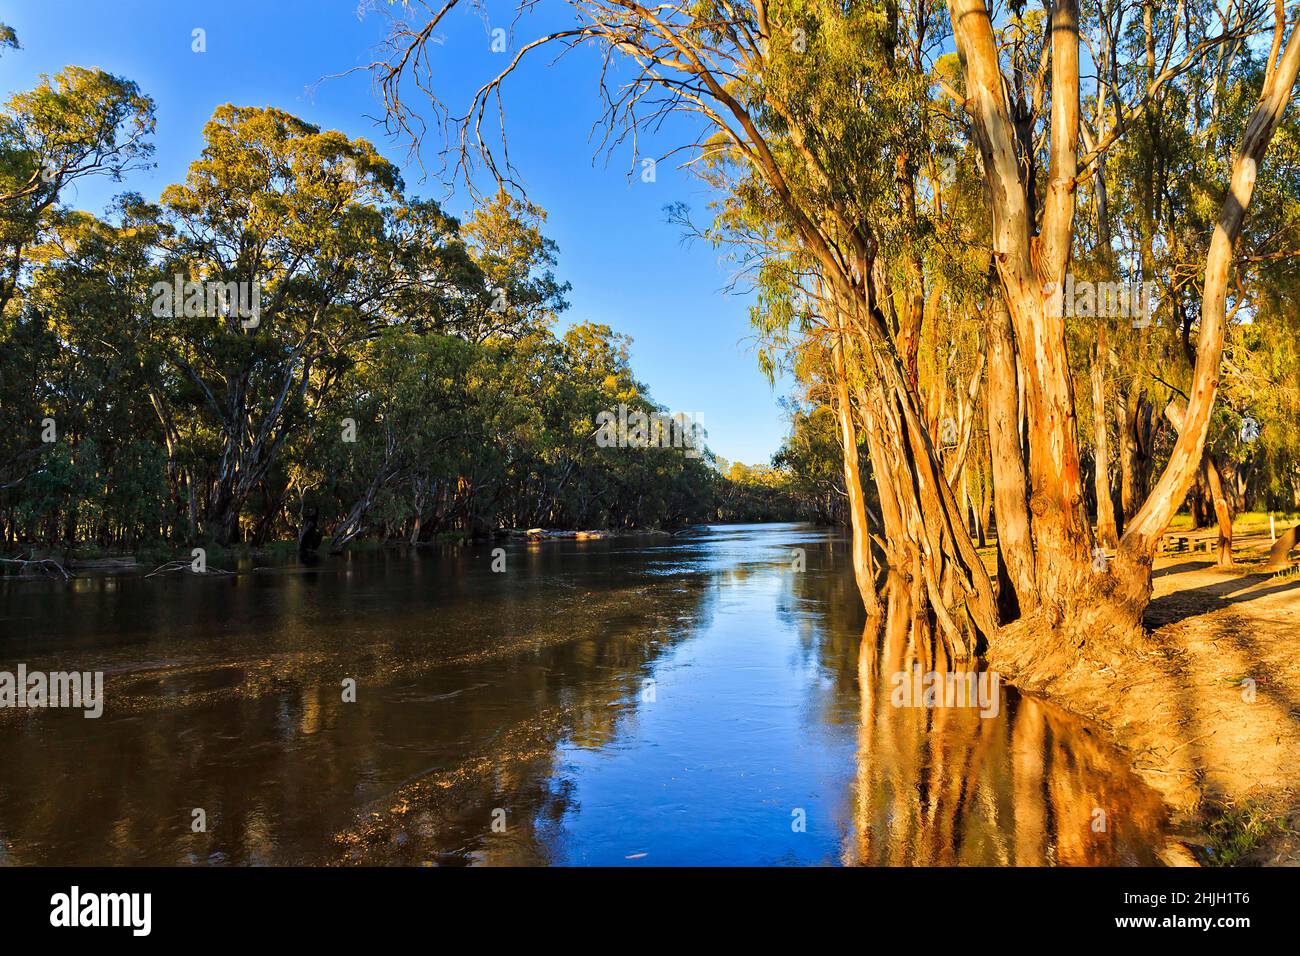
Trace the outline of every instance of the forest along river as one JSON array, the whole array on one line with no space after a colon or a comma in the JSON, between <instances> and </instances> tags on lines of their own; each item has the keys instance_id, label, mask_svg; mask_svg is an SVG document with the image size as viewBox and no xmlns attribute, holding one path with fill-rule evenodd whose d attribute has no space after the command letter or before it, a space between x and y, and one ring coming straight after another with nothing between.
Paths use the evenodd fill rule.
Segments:
<instances>
[{"instance_id":1,"label":"forest along river","mask_svg":"<svg viewBox=\"0 0 1300 956\"><path fill-rule=\"evenodd\" d=\"M302 566L248 568L236 576L82 577L70 583L11 579L0 583L0 669L104 671L105 713L97 720L69 710L0 710L0 864L328 863L475 864L1151 864L1164 835L1161 802L1089 728L1048 705L1001 687L997 709L895 707L889 676L902 658L888 648L871 654L878 692L859 693L859 652L863 623L844 536L836 531L788 525L709 526L680 535L506 544L506 571L491 572L493 544L360 553ZM356 679L356 703L342 701L346 678ZM206 817L206 832L194 832L197 809Z\"/></svg>"}]
</instances>

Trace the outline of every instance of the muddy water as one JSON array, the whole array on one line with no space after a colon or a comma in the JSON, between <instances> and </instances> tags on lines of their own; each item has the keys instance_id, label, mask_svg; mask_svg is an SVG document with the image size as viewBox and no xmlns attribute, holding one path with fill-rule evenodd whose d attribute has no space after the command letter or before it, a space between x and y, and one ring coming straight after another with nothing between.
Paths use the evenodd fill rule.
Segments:
<instances>
[{"instance_id":1,"label":"muddy water","mask_svg":"<svg viewBox=\"0 0 1300 956\"><path fill-rule=\"evenodd\" d=\"M861 647L863 625L843 537L804 525L718 526L676 537L507 544L505 573L491 573L491 546L360 554L313 565L250 569L233 576L116 577L0 583L0 669L105 671L105 711L96 721L67 710L0 710L0 862L15 864L275 864L279 863L524 864L1153 864L1165 821L1159 802L1100 739L1055 709L1001 687L995 707L901 707L897 675L912 666L906 647ZM347 679L356 681L355 703L342 700Z\"/></svg>"}]
</instances>

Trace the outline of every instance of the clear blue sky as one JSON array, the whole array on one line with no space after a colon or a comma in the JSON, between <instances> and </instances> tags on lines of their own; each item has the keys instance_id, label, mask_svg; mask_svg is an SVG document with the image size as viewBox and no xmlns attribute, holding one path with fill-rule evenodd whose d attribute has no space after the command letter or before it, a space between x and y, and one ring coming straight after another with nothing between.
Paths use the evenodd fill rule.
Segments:
<instances>
[{"instance_id":1,"label":"clear blue sky","mask_svg":"<svg viewBox=\"0 0 1300 956\"><path fill-rule=\"evenodd\" d=\"M599 112L596 51L578 51L558 63L539 50L505 90L510 152L531 198L549 212L548 232L560 247L559 276L573 284L566 321L599 321L633 337L632 368L658 401L674 411L701 414L713 450L733 461L764 463L779 446L787 427L774 393L758 369L745 299L724 293L731 268L706 244L682 245L680 230L665 221L664 204L683 200L701 220L709 197L703 186L669 162L659 163L654 184L629 175L633 158L627 147L607 164L588 137ZM71 205L100 213L108 197L128 187L155 199L165 185L179 181L202 146L201 129L222 102L282 108L320 126L371 139L393 161L403 163L408 192L445 200L445 187L432 176L426 181L401 144L386 140L374 121L380 110L365 72L316 82L369 62L386 28L383 13L358 14L358 0L57 0L9 0L0 17L16 30L23 49L0 57L0 91L5 95L34 86L40 73L54 73L66 65L96 66L136 81L157 102L156 169L133 175L125 184L91 180L66 197ZM468 9L453 14L439 34L437 89L451 106L462 111L474 90L503 67L509 56L491 52L491 27ZM682 126L642 145L643 155L658 156L681 141ZM547 23L533 16L519 23L511 47L529 40ZM463 216L468 199L461 189L444 202ZM207 52L192 53L192 30L205 29ZM511 15L514 3L492 5L491 14Z\"/></svg>"}]
</instances>

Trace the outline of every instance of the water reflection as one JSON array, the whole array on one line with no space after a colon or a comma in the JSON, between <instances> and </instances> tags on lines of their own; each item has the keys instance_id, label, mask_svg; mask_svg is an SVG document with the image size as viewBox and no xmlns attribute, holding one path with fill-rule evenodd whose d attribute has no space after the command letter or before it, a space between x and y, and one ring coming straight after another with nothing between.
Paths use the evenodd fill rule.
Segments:
<instances>
[{"instance_id":1,"label":"water reflection","mask_svg":"<svg viewBox=\"0 0 1300 956\"><path fill-rule=\"evenodd\" d=\"M861 689L853 838L845 846L845 863L879 865L1155 865L1160 837L1167 823L1164 807L1089 726L1038 701L1002 686L996 716L988 706L899 707L900 688L918 672L962 673L963 667L944 660L942 644L935 650L914 646L909 630L866 630L859 661ZM996 688L992 675L969 673L966 686L979 679L981 690Z\"/></svg>"},{"instance_id":2,"label":"water reflection","mask_svg":"<svg viewBox=\"0 0 1300 956\"><path fill-rule=\"evenodd\" d=\"M775 863L1004 864L1152 862L1163 821L1157 801L1089 730L1041 703L1009 694L993 720L970 710L899 709L889 703L889 675L917 664L943 669L895 636L862 646L863 625L843 539L819 529L787 525L716 528L681 537L511 545L505 574L491 574L489 547L369 554L218 579L86 579L69 588L47 582L0 582L0 668L106 670L106 716L0 711L0 860L11 863L771 864ZM339 685L348 676L358 681L357 703L343 703ZM195 808L206 812L207 832L191 831ZM793 548L805 549L807 572L794 571Z\"/></svg>"}]
</instances>

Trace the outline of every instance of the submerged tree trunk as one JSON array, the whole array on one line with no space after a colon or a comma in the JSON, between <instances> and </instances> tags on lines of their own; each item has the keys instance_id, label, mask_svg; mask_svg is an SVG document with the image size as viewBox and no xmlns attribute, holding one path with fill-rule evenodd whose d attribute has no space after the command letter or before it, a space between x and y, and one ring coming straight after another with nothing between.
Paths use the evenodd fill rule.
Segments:
<instances>
[{"instance_id":1,"label":"submerged tree trunk","mask_svg":"<svg viewBox=\"0 0 1300 956\"><path fill-rule=\"evenodd\" d=\"M871 398L860 384L858 409L863 418L881 510L888 567L915 590L912 598L918 630L929 628L929 618L955 658L966 659L976 652L980 638L992 635L998 620L992 584L978 556L956 500L948 484L936 450L923 423L919 399L909 384L878 314L853 319L865 353L871 357L876 384Z\"/></svg>"}]
</instances>

